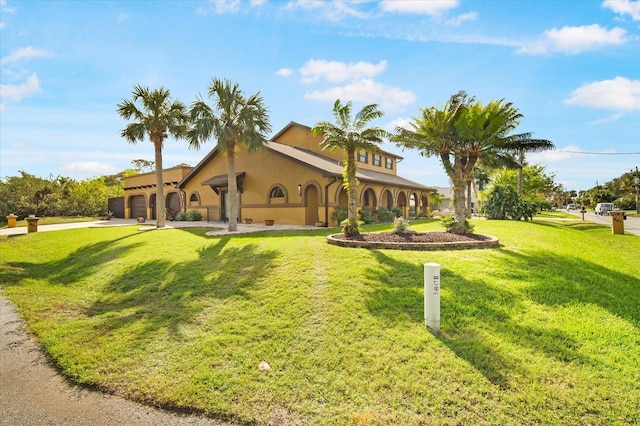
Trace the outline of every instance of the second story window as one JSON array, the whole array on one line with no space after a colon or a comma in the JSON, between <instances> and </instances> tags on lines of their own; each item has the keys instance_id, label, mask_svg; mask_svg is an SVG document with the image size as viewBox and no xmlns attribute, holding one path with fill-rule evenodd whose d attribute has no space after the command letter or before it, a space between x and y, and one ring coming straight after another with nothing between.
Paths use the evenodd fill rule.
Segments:
<instances>
[{"instance_id":1,"label":"second story window","mask_svg":"<svg viewBox=\"0 0 640 426\"><path fill-rule=\"evenodd\" d=\"M381 166L381 156L378 154L373 154L372 157L372 164L375 166Z\"/></svg>"},{"instance_id":2,"label":"second story window","mask_svg":"<svg viewBox=\"0 0 640 426\"><path fill-rule=\"evenodd\" d=\"M393 159L388 157L386 157L385 160L385 167L388 169L393 169Z\"/></svg>"},{"instance_id":3,"label":"second story window","mask_svg":"<svg viewBox=\"0 0 640 426\"><path fill-rule=\"evenodd\" d=\"M367 163L368 161L368 153L366 152L359 152L358 155L358 161L360 162Z\"/></svg>"}]
</instances>

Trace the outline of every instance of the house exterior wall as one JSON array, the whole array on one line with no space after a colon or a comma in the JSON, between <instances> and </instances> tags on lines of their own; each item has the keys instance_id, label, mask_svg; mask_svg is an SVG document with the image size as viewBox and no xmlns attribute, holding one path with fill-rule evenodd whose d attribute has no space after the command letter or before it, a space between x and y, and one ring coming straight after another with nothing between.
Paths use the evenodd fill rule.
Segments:
<instances>
[{"instance_id":1,"label":"house exterior wall","mask_svg":"<svg viewBox=\"0 0 640 426\"><path fill-rule=\"evenodd\" d=\"M125 197L124 218L133 218L131 200L135 197L143 196L146 204L146 216L141 216L146 219L155 218L155 201L156 195L155 172L149 172L127 177L124 180ZM180 195L176 187L177 183L181 181L193 168L189 166L177 166L175 167L163 170L164 193L165 201L169 199L169 194L174 192Z\"/></svg>"},{"instance_id":2,"label":"house exterior wall","mask_svg":"<svg viewBox=\"0 0 640 426\"><path fill-rule=\"evenodd\" d=\"M239 221L250 219L257 224L269 219L281 224L310 225L327 222L331 227L336 225L331 216L336 207L347 208L347 198L341 177L325 172L320 168L291 158L275 150L265 149L255 152L249 152L241 146L236 152L235 167L239 176ZM220 221L226 219L224 198L227 188L225 183L217 182L214 188L205 182L219 176L226 183L228 158L225 153L219 153L214 147L196 167L178 167L164 170L165 196L169 200L169 193L179 193L182 211L198 210L206 221ZM426 213L429 188L416 184L414 188L404 187L383 182L361 182L357 189L358 209L371 210L381 207L389 208L399 206L406 218L421 216ZM308 127L292 123L274 137L274 142L310 151L340 163L344 155L343 151L323 151L320 147L321 137L312 135ZM125 179L125 202L135 196L144 195L147 205L147 218L154 218L155 188L155 173L146 173ZM390 153L379 152L380 165L373 164L373 153L368 152L367 162L358 162L358 168L373 170L393 177L397 176L397 164L400 157ZM125 216L130 217L130 208L125 207ZM386 167L387 157L392 167Z\"/></svg>"}]
</instances>

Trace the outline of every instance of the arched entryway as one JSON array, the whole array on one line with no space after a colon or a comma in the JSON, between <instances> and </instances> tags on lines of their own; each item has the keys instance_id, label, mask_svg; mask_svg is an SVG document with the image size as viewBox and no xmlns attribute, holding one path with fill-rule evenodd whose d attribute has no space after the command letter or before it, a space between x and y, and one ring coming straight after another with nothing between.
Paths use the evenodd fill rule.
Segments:
<instances>
[{"instance_id":1,"label":"arched entryway","mask_svg":"<svg viewBox=\"0 0 640 426\"><path fill-rule=\"evenodd\" d=\"M180 196L178 192L171 192L166 196L165 206L167 213L167 217L172 220L176 214L181 211L181 207Z\"/></svg>"},{"instance_id":2,"label":"arched entryway","mask_svg":"<svg viewBox=\"0 0 640 426\"><path fill-rule=\"evenodd\" d=\"M410 209L409 210L409 218L412 219L416 219L418 216L419 200L417 195L414 191L410 194L409 205Z\"/></svg>"},{"instance_id":3,"label":"arched entryway","mask_svg":"<svg viewBox=\"0 0 640 426\"><path fill-rule=\"evenodd\" d=\"M341 189L338 195L338 207L344 210L348 210L348 195L346 189L347 188L341 187Z\"/></svg>"},{"instance_id":4,"label":"arched entryway","mask_svg":"<svg viewBox=\"0 0 640 426\"><path fill-rule=\"evenodd\" d=\"M369 188L364 191L364 192L362 196L362 205L364 210L371 211L375 210L377 206L377 202L375 193L373 189Z\"/></svg>"},{"instance_id":5,"label":"arched entryway","mask_svg":"<svg viewBox=\"0 0 640 426\"><path fill-rule=\"evenodd\" d=\"M313 185L310 185L305 188L304 194L305 208L305 225L313 225L319 221L318 213L319 207L319 202L318 191L317 187Z\"/></svg>"},{"instance_id":6,"label":"arched entryway","mask_svg":"<svg viewBox=\"0 0 640 426\"><path fill-rule=\"evenodd\" d=\"M150 195L149 203L149 207L151 214L151 219L153 220L157 219L156 200L156 194L154 193Z\"/></svg>"}]
</instances>

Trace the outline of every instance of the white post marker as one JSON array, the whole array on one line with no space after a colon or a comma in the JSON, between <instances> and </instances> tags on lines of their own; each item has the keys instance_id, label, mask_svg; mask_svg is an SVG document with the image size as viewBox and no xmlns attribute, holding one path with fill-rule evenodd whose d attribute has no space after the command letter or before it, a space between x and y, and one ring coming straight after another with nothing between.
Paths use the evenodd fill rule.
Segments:
<instances>
[{"instance_id":1,"label":"white post marker","mask_svg":"<svg viewBox=\"0 0 640 426\"><path fill-rule=\"evenodd\" d=\"M425 325L435 334L439 334L440 326L440 265L436 263L424 263L424 311Z\"/></svg>"}]
</instances>

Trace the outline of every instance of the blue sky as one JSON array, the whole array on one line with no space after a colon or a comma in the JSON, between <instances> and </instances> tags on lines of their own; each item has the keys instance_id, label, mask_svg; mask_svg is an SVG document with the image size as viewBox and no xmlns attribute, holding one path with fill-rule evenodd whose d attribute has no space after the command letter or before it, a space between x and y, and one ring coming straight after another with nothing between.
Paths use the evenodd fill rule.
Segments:
<instances>
[{"instance_id":1,"label":"blue sky","mask_svg":"<svg viewBox=\"0 0 640 426\"><path fill-rule=\"evenodd\" d=\"M189 105L200 94L205 95L212 77L230 78L249 95L260 91L268 107L274 134L292 120L310 126L321 120L332 120L331 109L335 99L352 100L356 109L367 103L378 103L386 115L372 124L391 129L420 114L420 108L442 104L461 89L485 103L499 98L513 103L525 117L516 132L533 132L535 137L553 140L558 151L529 155L528 162L545 166L566 189L588 189L640 165L640 1L623 0L562 0L294 1L0 1L0 177L17 175L20 170L42 177L66 176L78 179L114 173L130 167L132 159L154 159L150 142L130 145L119 136L127 123L116 114L116 105L131 94L134 85L168 88L173 97ZM427 185L448 186L449 182L438 162L388 144L383 148L405 157L398 170L401 176ZM199 151L189 151L184 141L167 140L164 151L164 167L185 163L194 165L214 146L211 140Z\"/></svg>"}]
</instances>

